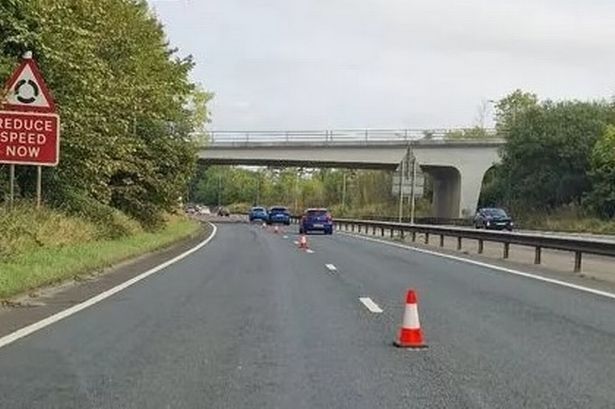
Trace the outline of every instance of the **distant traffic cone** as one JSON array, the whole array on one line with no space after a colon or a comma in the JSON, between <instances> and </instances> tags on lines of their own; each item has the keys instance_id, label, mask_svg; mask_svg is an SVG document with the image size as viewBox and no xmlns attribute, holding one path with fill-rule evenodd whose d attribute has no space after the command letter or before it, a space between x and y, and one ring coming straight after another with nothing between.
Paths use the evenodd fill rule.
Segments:
<instances>
[{"instance_id":1,"label":"distant traffic cone","mask_svg":"<svg viewBox=\"0 0 615 409\"><path fill-rule=\"evenodd\" d=\"M420 325L417 304L417 297L414 290L410 289L407 293L406 301L402 326L400 330L399 339L393 342L395 346L403 348L426 348L427 346L424 342L422 331Z\"/></svg>"},{"instance_id":2,"label":"distant traffic cone","mask_svg":"<svg viewBox=\"0 0 615 409\"><path fill-rule=\"evenodd\" d=\"M305 235L301 235L300 237L299 244L299 248L303 249L307 249L308 247L307 237Z\"/></svg>"}]
</instances>

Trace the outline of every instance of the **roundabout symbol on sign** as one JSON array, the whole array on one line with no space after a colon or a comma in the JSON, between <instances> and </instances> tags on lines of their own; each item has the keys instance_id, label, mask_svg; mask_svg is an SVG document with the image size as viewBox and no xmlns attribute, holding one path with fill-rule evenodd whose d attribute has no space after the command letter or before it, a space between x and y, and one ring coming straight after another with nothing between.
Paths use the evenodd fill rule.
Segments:
<instances>
[{"instance_id":1,"label":"roundabout symbol on sign","mask_svg":"<svg viewBox=\"0 0 615 409\"><path fill-rule=\"evenodd\" d=\"M39 95L40 91L38 85L33 81L29 79L28 80L22 79L16 85L14 91L17 99L21 102L25 104L30 104L36 101L36 99ZM26 95L31 95L28 97L24 97L22 94L22 87L27 84L31 90L30 92L26 91L23 93Z\"/></svg>"}]
</instances>

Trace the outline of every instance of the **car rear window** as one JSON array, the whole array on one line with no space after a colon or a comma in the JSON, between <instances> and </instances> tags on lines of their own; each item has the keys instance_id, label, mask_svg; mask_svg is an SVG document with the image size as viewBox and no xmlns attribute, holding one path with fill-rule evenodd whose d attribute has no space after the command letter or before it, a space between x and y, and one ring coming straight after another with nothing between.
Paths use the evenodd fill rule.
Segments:
<instances>
[{"instance_id":1,"label":"car rear window","mask_svg":"<svg viewBox=\"0 0 615 409\"><path fill-rule=\"evenodd\" d=\"M257 208L253 208L252 211L255 212L261 212L265 211L265 209L261 207L255 207Z\"/></svg>"},{"instance_id":2,"label":"car rear window","mask_svg":"<svg viewBox=\"0 0 615 409\"><path fill-rule=\"evenodd\" d=\"M496 208L485 208L487 209L483 209L483 213L489 216L502 217L507 217L507 216L506 212L502 209Z\"/></svg>"},{"instance_id":3,"label":"car rear window","mask_svg":"<svg viewBox=\"0 0 615 409\"><path fill-rule=\"evenodd\" d=\"M275 208L271 208L270 212L281 213L286 213L288 210L285 208L281 207L277 207Z\"/></svg>"},{"instance_id":4,"label":"car rear window","mask_svg":"<svg viewBox=\"0 0 615 409\"><path fill-rule=\"evenodd\" d=\"M308 210L307 213L310 216L323 216L327 214L327 210Z\"/></svg>"}]
</instances>

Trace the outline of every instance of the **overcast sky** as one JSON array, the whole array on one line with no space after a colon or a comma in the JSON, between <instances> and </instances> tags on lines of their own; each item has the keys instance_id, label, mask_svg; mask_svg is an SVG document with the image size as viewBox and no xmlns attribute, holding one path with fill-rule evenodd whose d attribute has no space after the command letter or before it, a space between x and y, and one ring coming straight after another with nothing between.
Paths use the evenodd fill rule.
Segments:
<instances>
[{"instance_id":1,"label":"overcast sky","mask_svg":"<svg viewBox=\"0 0 615 409\"><path fill-rule=\"evenodd\" d=\"M615 0L609 0L202 0L149 0L165 26L171 43L183 54L193 54L197 65L192 77L217 95L211 105L214 116L210 129L245 130L351 128L428 128L470 126L476 122L477 108L482 101L499 98L517 88L535 92L542 98L560 99L565 98L589 99L608 98L615 94Z\"/></svg>"}]
</instances>

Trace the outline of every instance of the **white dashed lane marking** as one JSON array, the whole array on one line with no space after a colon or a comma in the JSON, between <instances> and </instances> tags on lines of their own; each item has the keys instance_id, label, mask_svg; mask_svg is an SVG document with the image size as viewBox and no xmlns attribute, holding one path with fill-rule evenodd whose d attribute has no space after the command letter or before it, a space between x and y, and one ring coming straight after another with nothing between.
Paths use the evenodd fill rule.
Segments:
<instances>
[{"instance_id":1,"label":"white dashed lane marking","mask_svg":"<svg viewBox=\"0 0 615 409\"><path fill-rule=\"evenodd\" d=\"M358 299L370 312L375 313L382 313L383 311L371 298L367 297L362 297Z\"/></svg>"}]
</instances>

